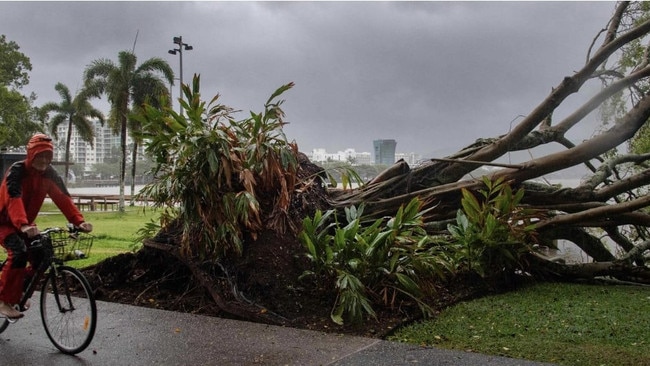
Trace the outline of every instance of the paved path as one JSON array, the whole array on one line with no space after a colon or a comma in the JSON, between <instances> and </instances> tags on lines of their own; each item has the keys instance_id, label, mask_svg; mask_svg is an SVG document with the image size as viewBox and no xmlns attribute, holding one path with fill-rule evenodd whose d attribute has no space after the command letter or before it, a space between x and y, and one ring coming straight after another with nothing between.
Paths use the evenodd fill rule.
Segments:
<instances>
[{"instance_id":1,"label":"paved path","mask_svg":"<svg viewBox=\"0 0 650 366\"><path fill-rule=\"evenodd\" d=\"M238 321L103 302L98 302L99 322L95 338L88 349L76 356L63 355L50 343L42 327L37 308L27 312L25 317L0 334L0 365L111 365L193 365L217 365L221 366L238 365L392 365L463 365L536 366L544 364L522 360L422 347L361 337L339 335Z\"/></svg>"}]
</instances>

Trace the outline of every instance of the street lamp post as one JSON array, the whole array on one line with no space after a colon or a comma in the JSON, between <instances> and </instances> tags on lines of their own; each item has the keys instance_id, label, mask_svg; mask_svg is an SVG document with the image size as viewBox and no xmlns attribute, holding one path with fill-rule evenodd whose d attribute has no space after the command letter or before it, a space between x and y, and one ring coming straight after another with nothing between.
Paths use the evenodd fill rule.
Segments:
<instances>
[{"instance_id":1,"label":"street lamp post","mask_svg":"<svg viewBox=\"0 0 650 366\"><path fill-rule=\"evenodd\" d=\"M179 54L180 62L180 99L182 102L183 96L182 88L183 82L183 50L188 51L194 48L190 45L182 42L182 35L177 37L173 37L173 43L179 46L175 48L168 51L168 53L174 55ZM182 106L181 104L180 113L182 116Z\"/></svg>"}]
</instances>

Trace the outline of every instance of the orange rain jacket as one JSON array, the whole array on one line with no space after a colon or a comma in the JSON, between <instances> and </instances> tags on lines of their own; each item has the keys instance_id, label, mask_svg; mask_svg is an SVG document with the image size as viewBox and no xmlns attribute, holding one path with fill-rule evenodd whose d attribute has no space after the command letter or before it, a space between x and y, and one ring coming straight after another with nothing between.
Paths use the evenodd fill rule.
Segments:
<instances>
[{"instance_id":1,"label":"orange rain jacket","mask_svg":"<svg viewBox=\"0 0 650 366\"><path fill-rule=\"evenodd\" d=\"M25 263L16 259L15 252L5 246L5 238L14 233L22 234L20 230L23 225L33 225L45 199L48 195L66 217L68 221L77 226L84 222L84 218L73 202L61 178L50 164L42 173L30 166L36 154L46 151L52 152L53 148L50 138L42 134L38 134L33 136L27 146L27 156L25 160L14 163L8 170L0 186L0 242L7 250L7 258L0 277L0 301L12 304L17 303L21 296L26 270Z\"/></svg>"}]
</instances>

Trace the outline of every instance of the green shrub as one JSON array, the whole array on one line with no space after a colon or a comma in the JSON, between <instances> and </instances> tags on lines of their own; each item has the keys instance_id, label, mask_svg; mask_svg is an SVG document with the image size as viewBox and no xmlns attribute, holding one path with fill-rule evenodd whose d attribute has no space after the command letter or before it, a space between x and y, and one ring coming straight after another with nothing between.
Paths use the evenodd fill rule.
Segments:
<instances>
[{"instance_id":1,"label":"green shrub","mask_svg":"<svg viewBox=\"0 0 650 366\"><path fill-rule=\"evenodd\" d=\"M453 240L453 258L459 272L468 271L479 275L484 278L508 274L518 269L524 269L523 255L531 250L530 241L534 240L533 224L535 219L539 217L538 212L524 208L520 204L524 194L523 188L514 193L509 185L501 178L493 182L484 177L485 189L479 191L480 200L468 190L463 189L461 202L462 210L458 210L455 225L449 225L448 229Z\"/></svg>"},{"instance_id":2,"label":"green shrub","mask_svg":"<svg viewBox=\"0 0 650 366\"><path fill-rule=\"evenodd\" d=\"M417 303L424 315L430 315L432 310L427 304L426 298L433 294L433 283L446 274L450 267L445 255L443 246L435 245L423 228L423 214L421 201L415 197L406 207L402 206L394 217L387 219L378 219L368 225L363 221L363 206L345 208L345 224L339 223L334 210L330 210L324 213L317 211L313 218L304 218L303 229L299 236L313 265L313 270L305 272L304 276L317 276L324 278L335 279L334 284L337 295L331 314L332 320L341 325L345 320L357 325L364 320L364 314L375 317L374 306L378 304L386 306L396 307L400 301L409 300Z\"/></svg>"},{"instance_id":3,"label":"green shrub","mask_svg":"<svg viewBox=\"0 0 650 366\"><path fill-rule=\"evenodd\" d=\"M237 121L231 116L232 109L218 102L218 94L208 104L202 100L199 91L199 77L195 76L192 87L182 86L185 97L181 105L186 114L178 114L170 107L156 108L147 104L137 119L143 124L143 136L147 142L147 152L156 159L153 174L156 178L155 182L145 187L140 193L154 200L156 207L162 207L161 222L163 227L177 221L181 230L181 247L186 255L215 260L227 255L239 256L242 252L244 231L255 237L262 228L282 230L287 226L288 209L296 180L297 160L297 145L288 142L282 130L284 114L280 107L283 101L275 99L293 86L292 82L276 90L265 104L263 113L251 113L249 118ZM149 225L146 230L156 230L156 225Z\"/></svg>"}]
</instances>

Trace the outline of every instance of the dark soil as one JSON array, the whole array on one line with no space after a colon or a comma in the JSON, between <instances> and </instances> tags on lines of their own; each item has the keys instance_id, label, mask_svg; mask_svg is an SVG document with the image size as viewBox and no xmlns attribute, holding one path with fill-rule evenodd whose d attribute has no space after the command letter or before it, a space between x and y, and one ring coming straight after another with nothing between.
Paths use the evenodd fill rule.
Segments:
<instances>
[{"instance_id":1,"label":"dark soil","mask_svg":"<svg viewBox=\"0 0 650 366\"><path fill-rule=\"evenodd\" d=\"M238 289L246 298L260 307L260 312L269 312L287 320L286 325L297 328L382 338L390 334L398 327L421 318L420 312L414 304L402 302L391 307L376 308L378 319L368 319L361 326L338 325L330 319L330 313L336 297L321 284L297 280L308 264L301 254L303 250L299 243L289 237L278 237L271 233L265 233L256 242L249 244L245 259L229 276L237 278ZM96 291L97 300L219 317L241 319L222 311L203 287L199 285L185 265L169 254L159 250L146 247L136 253L120 254L83 271ZM482 288L471 285L466 281L458 281L454 283L447 283L439 289L433 307L440 310L460 300L471 298L484 293ZM216 278L223 278L225 274L219 273Z\"/></svg>"}]
</instances>

